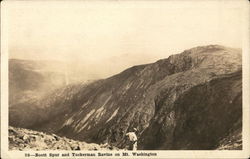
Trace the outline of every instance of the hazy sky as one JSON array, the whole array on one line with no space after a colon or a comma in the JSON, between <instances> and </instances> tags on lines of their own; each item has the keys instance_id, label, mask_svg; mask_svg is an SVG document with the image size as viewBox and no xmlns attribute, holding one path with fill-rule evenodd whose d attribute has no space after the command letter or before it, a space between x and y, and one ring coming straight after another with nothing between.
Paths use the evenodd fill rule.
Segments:
<instances>
[{"instance_id":1,"label":"hazy sky","mask_svg":"<svg viewBox=\"0 0 250 159\"><path fill-rule=\"evenodd\" d=\"M43 1L27 1L23 2L17 1L10 1L3 5L7 12L6 16L8 29L9 58L52 60L73 61L73 67L85 68L85 69L96 73L101 72L102 76L110 75L119 72L128 67L139 64L153 62L159 59L168 57L169 55L182 52L183 50L202 45L217 44L240 48L242 41L242 12L237 1L207 1L203 2L193 1L193 3L182 1L163 1L153 2L145 1L141 2L129 1L125 2L117 1L107 1L103 2L97 1L74 1L70 2L62 1L55 2Z\"/></svg>"}]
</instances>

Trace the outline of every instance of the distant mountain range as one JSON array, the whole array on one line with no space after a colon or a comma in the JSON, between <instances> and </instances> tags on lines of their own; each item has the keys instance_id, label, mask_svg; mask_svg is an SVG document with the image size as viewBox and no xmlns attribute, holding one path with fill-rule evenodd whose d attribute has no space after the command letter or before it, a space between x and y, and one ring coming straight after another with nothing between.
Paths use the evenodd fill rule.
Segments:
<instances>
[{"instance_id":1,"label":"distant mountain range","mask_svg":"<svg viewBox=\"0 0 250 159\"><path fill-rule=\"evenodd\" d=\"M235 49L217 45L207 45L209 46L196 47L150 64L134 66L120 73L109 78L95 81L88 83L81 83L69 85L46 94L41 99L30 102L25 102L11 106L9 111L10 121L10 125L18 127L30 128L35 130L53 133L62 136L83 141L99 143L106 142L120 148L125 147L125 134L134 127L138 129L138 143L139 149L152 150L200 150L223 149L242 149L241 131L242 127L242 57L240 49ZM19 82L14 79L10 85L15 84ZM26 81L19 80L21 83ZM18 74L20 71L14 71Z\"/></svg>"},{"instance_id":2,"label":"distant mountain range","mask_svg":"<svg viewBox=\"0 0 250 159\"><path fill-rule=\"evenodd\" d=\"M9 85L10 97L9 95L10 106L19 103L24 103L30 100L36 100L40 98L40 97L54 89L61 87L66 85L66 78L64 73L65 69L63 63L47 61L33 61L29 60L9 59Z\"/></svg>"}]
</instances>

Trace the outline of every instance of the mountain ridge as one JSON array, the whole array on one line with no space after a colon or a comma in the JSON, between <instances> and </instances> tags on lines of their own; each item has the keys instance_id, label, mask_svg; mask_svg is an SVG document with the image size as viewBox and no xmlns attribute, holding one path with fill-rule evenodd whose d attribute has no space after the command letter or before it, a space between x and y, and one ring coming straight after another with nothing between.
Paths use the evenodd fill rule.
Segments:
<instances>
[{"instance_id":1,"label":"mountain ridge","mask_svg":"<svg viewBox=\"0 0 250 159\"><path fill-rule=\"evenodd\" d=\"M72 85L50 94L35 105L43 105L41 110L36 110L37 116L37 120L30 120L20 114L10 111L10 123L14 126L30 127L37 130L53 132L67 137L84 141L100 143L106 141L113 144L118 147L124 147L125 143L124 134L135 126L139 131L139 143L141 149L213 149L218 142L219 138L229 131L229 127L225 127L221 132L217 132L217 137L205 136L205 144L201 144L199 140L203 138L208 128L201 127L199 123L193 121L199 116L199 112L194 118L187 113L185 118L179 118L178 113L183 111L178 109L184 107L175 103L180 103L184 100L188 103L191 98L180 98L186 93L200 85L206 84L200 88L203 90L196 89L193 93L187 95L192 98L199 96L195 91L208 91L206 85L212 81L218 79L223 79L222 82L215 82L223 84L223 80L228 80L223 86L232 91L230 92L222 92L229 95L232 92L236 94L241 95L241 52L240 50L217 45L211 45L203 47L198 47L186 50L179 54L172 55L165 59L159 60L154 63L136 66L127 69L118 74L105 79L99 80L88 84ZM204 134L197 134L199 139L195 140L189 136L182 142L177 139L183 132L179 130L186 124L193 124L193 128L183 127L192 133L197 133L195 129L200 129ZM220 99L213 96L213 94L207 94L211 101L207 101L208 111L214 112L215 117L224 122L234 114L226 114L220 118L216 115L212 101L216 105ZM242 103L236 102L235 106L238 113L234 118L240 118ZM194 108L199 108L202 114L201 104L193 103L195 106L188 111L195 112ZM19 117L29 122L29 126L24 122L18 124L16 120ZM225 105L232 105L226 101L220 105L222 110L228 109ZM204 122L213 121L204 114ZM210 88L215 91L219 85L217 84ZM231 88L238 83L237 90ZM234 100L235 96L228 96L228 98ZM154 131L158 132L158 135L152 135ZM235 71L238 78L234 78ZM228 75L229 80L223 75ZM229 108L230 112L235 109ZM177 119L183 121L178 123ZM213 138L212 142L208 141Z\"/></svg>"}]
</instances>

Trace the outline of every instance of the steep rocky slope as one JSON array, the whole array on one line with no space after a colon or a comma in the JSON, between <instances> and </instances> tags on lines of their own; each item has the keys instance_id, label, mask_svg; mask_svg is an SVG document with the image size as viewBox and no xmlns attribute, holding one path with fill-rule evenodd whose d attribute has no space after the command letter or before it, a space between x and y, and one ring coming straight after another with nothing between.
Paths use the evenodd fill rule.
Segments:
<instances>
[{"instance_id":1,"label":"steep rocky slope","mask_svg":"<svg viewBox=\"0 0 250 159\"><path fill-rule=\"evenodd\" d=\"M23 112L17 111L17 106L10 109L10 121L11 125L23 127L27 127L39 130L51 132L71 138L85 141L98 143L106 141L115 145L121 148L125 146L125 133L135 126L139 130L139 149L216 149L222 140L230 135L231 131L241 131L242 103L241 50L215 45L208 45L210 46L198 47L187 50L180 54L174 55L151 64L135 66L107 79L93 82L89 84L80 84L68 86L62 89L57 90L36 102L32 103L32 111L29 110L29 114L32 114L32 118ZM26 110L31 104L22 105L23 110ZM231 127L237 122L239 123L237 127Z\"/></svg>"},{"instance_id":2,"label":"steep rocky slope","mask_svg":"<svg viewBox=\"0 0 250 159\"><path fill-rule=\"evenodd\" d=\"M19 128L9 127L9 149L12 150L23 150L21 151L30 150L117 150L117 148L111 146L106 144L107 145L98 145L98 144L82 142L73 140L58 136L54 134L49 134L26 129Z\"/></svg>"},{"instance_id":3,"label":"steep rocky slope","mask_svg":"<svg viewBox=\"0 0 250 159\"><path fill-rule=\"evenodd\" d=\"M241 104L242 106L241 84L241 71L233 74L221 76L206 83L203 83L192 88L180 95L178 97L171 106L164 106L171 102L165 102L167 98L163 98L162 105L161 103L157 114L151 121L150 126L145 131L142 137L143 139L142 144L144 149L166 149L215 149L218 141L225 136L232 127L233 124L241 120L242 111ZM241 125L233 129L241 130Z\"/></svg>"}]
</instances>

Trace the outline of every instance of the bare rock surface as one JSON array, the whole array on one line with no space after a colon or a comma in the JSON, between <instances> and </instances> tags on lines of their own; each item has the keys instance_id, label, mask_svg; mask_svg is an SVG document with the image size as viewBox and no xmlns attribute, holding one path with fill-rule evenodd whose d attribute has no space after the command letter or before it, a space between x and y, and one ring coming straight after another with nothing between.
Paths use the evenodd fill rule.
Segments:
<instances>
[{"instance_id":1,"label":"bare rock surface","mask_svg":"<svg viewBox=\"0 0 250 159\"><path fill-rule=\"evenodd\" d=\"M21 151L30 150L100 150L118 150L118 149L109 145L100 145L92 143L88 143L74 140L63 137L58 136L54 134L49 134L41 132L26 129L20 128L9 127L9 149L12 150L23 150Z\"/></svg>"}]
</instances>

